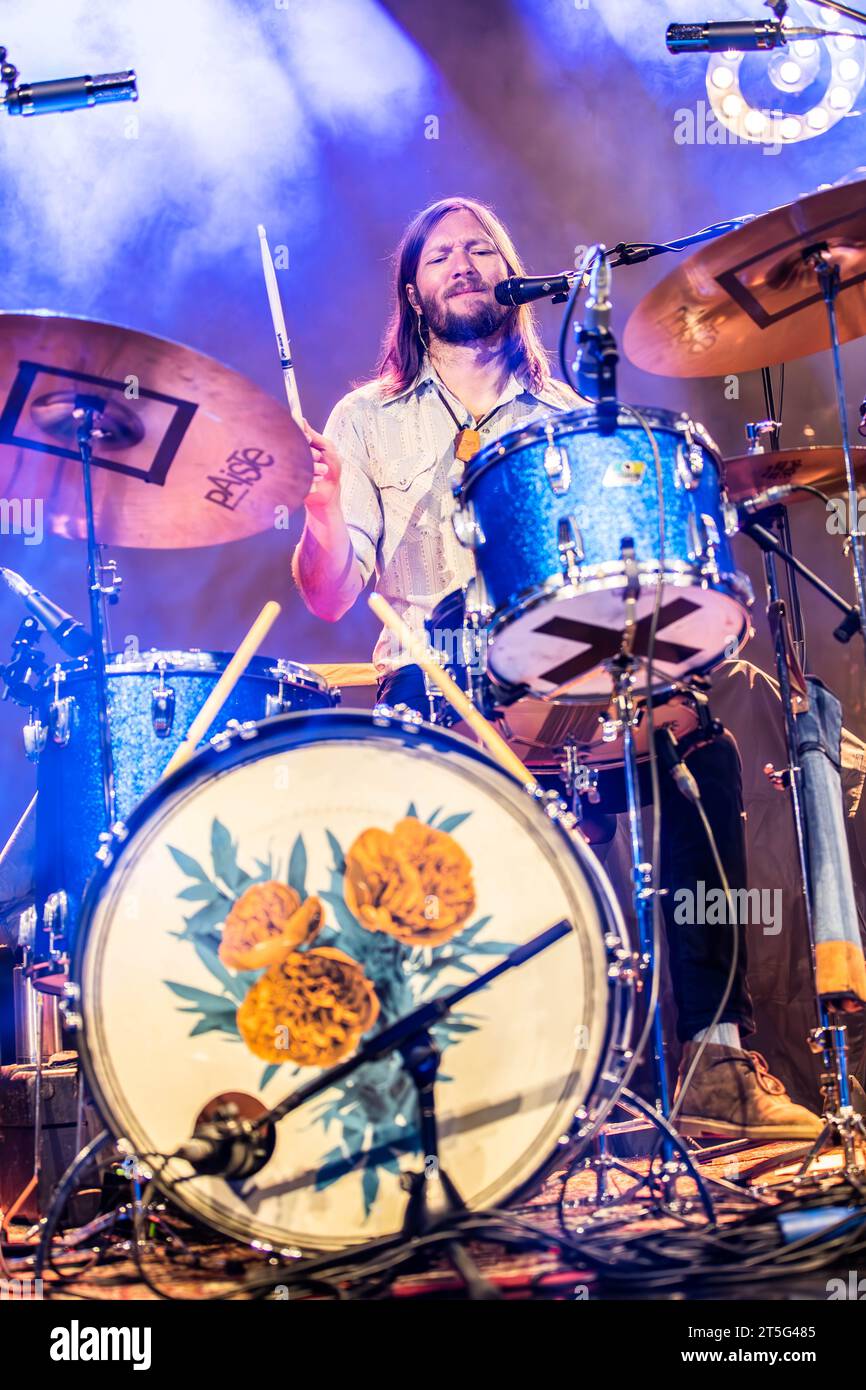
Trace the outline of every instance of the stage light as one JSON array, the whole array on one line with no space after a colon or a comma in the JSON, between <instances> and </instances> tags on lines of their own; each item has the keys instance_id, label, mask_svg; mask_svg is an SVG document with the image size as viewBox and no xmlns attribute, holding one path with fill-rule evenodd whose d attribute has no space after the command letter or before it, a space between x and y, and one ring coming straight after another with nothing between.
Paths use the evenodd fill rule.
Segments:
<instances>
[{"instance_id":1,"label":"stage light","mask_svg":"<svg viewBox=\"0 0 866 1390\"><path fill-rule=\"evenodd\" d=\"M801 40L773 53L767 64L767 73L774 87L788 95L795 95L809 88L820 74L822 54L829 58L830 71L823 95L803 112L761 109L751 103L741 90L741 68L745 55L741 52L725 52L712 55L708 63L706 83L710 104L718 120L743 141L762 144L787 145L823 134L850 112L866 78L866 46L849 33L823 41Z\"/></svg>"}]
</instances>

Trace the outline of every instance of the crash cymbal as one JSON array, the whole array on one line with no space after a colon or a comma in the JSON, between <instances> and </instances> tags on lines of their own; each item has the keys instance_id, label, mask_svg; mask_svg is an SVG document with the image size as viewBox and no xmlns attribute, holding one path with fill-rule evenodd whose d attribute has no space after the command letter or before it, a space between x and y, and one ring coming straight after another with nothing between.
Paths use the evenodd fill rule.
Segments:
<instances>
[{"instance_id":1,"label":"crash cymbal","mask_svg":"<svg viewBox=\"0 0 866 1390\"><path fill-rule=\"evenodd\" d=\"M0 497L43 502L44 530L77 540L86 538L81 465L76 446L77 421L73 416L76 394L84 393L101 403L96 410L92 476L97 540L105 544L151 548L188 548L232 541L268 530L297 508L309 489L312 476L311 454L304 436L283 405L233 369L183 345L110 324L36 311L0 314Z\"/></svg>"},{"instance_id":2,"label":"crash cymbal","mask_svg":"<svg viewBox=\"0 0 866 1390\"><path fill-rule=\"evenodd\" d=\"M826 491L828 487L845 488L845 471L841 446L810 446L799 449L790 449L743 455L723 460L723 470L726 489L731 500L738 503L772 486L795 483L816 485ZM859 483L866 483L866 447L858 446L850 448L855 477ZM791 501L796 500L797 494L792 494Z\"/></svg>"},{"instance_id":3,"label":"crash cymbal","mask_svg":"<svg viewBox=\"0 0 866 1390\"><path fill-rule=\"evenodd\" d=\"M714 241L706 243L680 264L637 305L626 326L622 346L631 361L646 371L666 376L695 377L736 373L788 361L825 350L830 346L826 310L814 269L804 260L804 250L824 242L840 271L840 287L836 306L841 343L866 334L866 180L816 192L773 210Z\"/></svg>"}]
</instances>

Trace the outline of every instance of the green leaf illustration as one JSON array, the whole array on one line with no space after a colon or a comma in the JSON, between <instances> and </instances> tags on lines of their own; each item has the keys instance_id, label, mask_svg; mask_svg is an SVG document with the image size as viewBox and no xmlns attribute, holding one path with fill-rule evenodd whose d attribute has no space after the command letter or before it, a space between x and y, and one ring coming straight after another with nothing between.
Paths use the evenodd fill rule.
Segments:
<instances>
[{"instance_id":1,"label":"green leaf illustration","mask_svg":"<svg viewBox=\"0 0 866 1390\"><path fill-rule=\"evenodd\" d=\"M365 1216L369 1216L378 1195L380 1183L379 1175L375 1167L371 1165L366 1165L364 1170L362 1182L362 1189L364 1202Z\"/></svg>"},{"instance_id":2,"label":"green leaf illustration","mask_svg":"<svg viewBox=\"0 0 866 1390\"><path fill-rule=\"evenodd\" d=\"M197 912L188 918L184 918L185 930L179 934L180 939L193 939L198 936L207 936L212 935L212 928L225 920L232 905L231 899L221 894L212 902L207 904Z\"/></svg>"},{"instance_id":3,"label":"green leaf illustration","mask_svg":"<svg viewBox=\"0 0 866 1390\"><path fill-rule=\"evenodd\" d=\"M302 834L298 834L291 852L288 869L288 883L298 894L303 903L307 896L306 888L307 856Z\"/></svg>"},{"instance_id":4,"label":"green leaf illustration","mask_svg":"<svg viewBox=\"0 0 866 1390\"><path fill-rule=\"evenodd\" d=\"M434 811L427 821L428 826L434 826L436 819L443 809L444 808L440 806Z\"/></svg>"},{"instance_id":5,"label":"green leaf illustration","mask_svg":"<svg viewBox=\"0 0 866 1390\"><path fill-rule=\"evenodd\" d=\"M218 953L218 939L199 937L193 941L194 948L198 957L215 978L225 987L238 1003L242 1002L247 992L247 987L234 975L227 968L219 958Z\"/></svg>"},{"instance_id":6,"label":"green leaf illustration","mask_svg":"<svg viewBox=\"0 0 866 1390\"><path fill-rule=\"evenodd\" d=\"M244 878L249 879L238 867L236 855L237 843L232 841L229 831L216 817L212 823L211 836L211 851L215 875L234 893L238 892Z\"/></svg>"},{"instance_id":7,"label":"green leaf illustration","mask_svg":"<svg viewBox=\"0 0 866 1390\"><path fill-rule=\"evenodd\" d=\"M205 883L194 883L177 893L177 898L186 901L196 901L213 902L222 896L216 885L209 881Z\"/></svg>"},{"instance_id":8,"label":"green leaf illustration","mask_svg":"<svg viewBox=\"0 0 866 1390\"><path fill-rule=\"evenodd\" d=\"M342 876L346 870L346 860L342 849L338 841L331 831L326 830L326 834L334 859L334 872Z\"/></svg>"},{"instance_id":9,"label":"green leaf illustration","mask_svg":"<svg viewBox=\"0 0 866 1390\"><path fill-rule=\"evenodd\" d=\"M189 876L202 882L211 883L210 877L198 862L188 854L172 846L167 846L170 853L181 870Z\"/></svg>"},{"instance_id":10,"label":"green leaf illustration","mask_svg":"<svg viewBox=\"0 0 866 1390\"><path fill-rule=\"evenodd\" d=\"M443 832L452 833L471 816L471 812L449 816L439 824L437 828Z\"/></svg>"}]
</instances>

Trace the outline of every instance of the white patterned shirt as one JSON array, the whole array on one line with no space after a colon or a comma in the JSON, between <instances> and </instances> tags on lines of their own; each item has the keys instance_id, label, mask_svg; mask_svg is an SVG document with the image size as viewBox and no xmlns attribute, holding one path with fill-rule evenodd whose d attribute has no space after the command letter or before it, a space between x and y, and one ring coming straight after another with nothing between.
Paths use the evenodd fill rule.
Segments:
<instances>
[{"instance_id":1,"label":"white patterned shirt","mask_svg":"<svg viewBox=\"0 0 866 1390\"><path fill-rule=\"evenodd\" d=\"M447 400L461 426L475 426L467 408L449 391L426 358L415 383L394 397L385 398L375 381L351 391L336 404L323 431L334 442L342 458L341 505L355 553L366 583L375 570L375 587L413 630L423 633L425 621L442 598L466 584L475 574L473 553L458 542L451 521L454 505L452 486L461 476L465 465L455 458L454 440L459 428L442 399ZM553 380L536 395L525 389L513 375L479 429L482 447L511 431L550 414L575 409L585 402L561 382ZM372 656L380 675L412 660L384 628Z\"/></svg>"}]
</instances>

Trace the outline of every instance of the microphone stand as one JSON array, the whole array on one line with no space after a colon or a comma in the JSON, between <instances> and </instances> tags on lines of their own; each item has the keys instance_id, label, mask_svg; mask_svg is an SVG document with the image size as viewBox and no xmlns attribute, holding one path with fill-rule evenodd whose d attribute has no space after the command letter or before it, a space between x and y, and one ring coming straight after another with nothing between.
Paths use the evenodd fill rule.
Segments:
<instances>
[{"instance_id":1,"label":"microphone stand","mask_svg":"<svg viewBox=\"0 0 866 1390\"><path fill-rule=\"evenodd\" d=\"M463 1000L481 990L506 971L522 966L571 932L571 922L561 920L510 952L491 968L448 993L421 1004L364 1043L352 1057L321 1072L319 1076L298 1087L259 1118L243 1125L249 1142L254 1142L260 1133L270 1131L280 1120L367 1064L398 1051L415 1086L418 1098L423 1165L421 1171L404 1174L403 1183L409 1194L402 1231L405 1241L430 1233L452 1216L459 1217L468 1210L457 1188L440 1163L435 1091L440 1055L432 1036L432 1026ZM449 1259L464 1282L470 1299L499 1299L499 1293L482 1274L458 1237L444 1242ZM473 1238L501 1244L503 1236L494 1230L473 1232ZM266 1145L260 1162L244 1171L249 1175L261 1169L267 1161ZM286 1276L284 1271L275 1275L275 1283Z\"/></svg>"}]
</instances>

